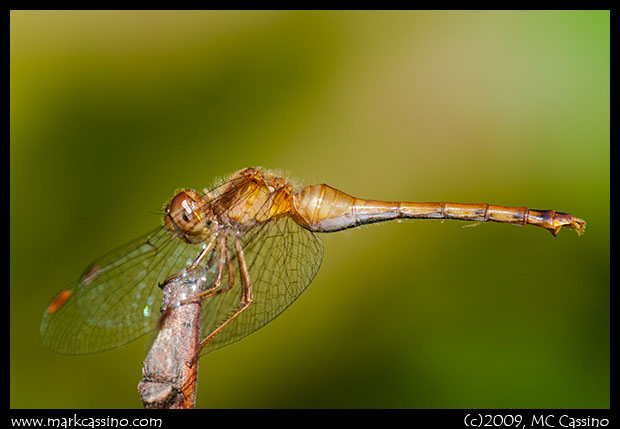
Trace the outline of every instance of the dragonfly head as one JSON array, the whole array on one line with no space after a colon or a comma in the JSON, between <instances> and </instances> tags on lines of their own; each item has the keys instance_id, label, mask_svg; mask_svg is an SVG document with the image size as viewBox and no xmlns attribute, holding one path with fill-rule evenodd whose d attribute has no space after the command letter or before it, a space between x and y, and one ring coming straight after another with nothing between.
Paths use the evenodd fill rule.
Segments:
<instances>
[{"instance_id":1,"label":"dragonfly head","mask_svg":"<svg viewBox=\"0 0 620 429\"><path fill-rule=\"evenodd\" d=\"M177 193L165 207L164 226L172 233L186 242L194 244L204 241L210 236L212 231L211 224L213 223L214 217L205 199L196 192L188 189Z\"/></svg>"}]
</instances>

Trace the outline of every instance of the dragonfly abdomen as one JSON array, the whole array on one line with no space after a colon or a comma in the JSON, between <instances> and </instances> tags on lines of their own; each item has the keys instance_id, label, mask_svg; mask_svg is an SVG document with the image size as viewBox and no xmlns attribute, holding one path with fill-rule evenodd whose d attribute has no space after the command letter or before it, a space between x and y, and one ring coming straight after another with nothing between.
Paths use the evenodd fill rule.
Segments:
<instances>
[{"instance_id":1,"label":"dragonfly abdomen","mask_svg":"<svg viewBox=\"0 0 620 429\"><path fill-rule=\"evenodd\" d=\"M580 235L585 228L585 222L567 213L563 213L552 210L536 210L525 207L509 207L486 204L475 204L438 202L436 203L400 203L400 217L404 218L421 219L425 218L465 220L482 222L487 221L520 225L532 225L542 227L548 230L556 237L560 229L565 226L576 230Z\"/></svg>"},{"instance_id":2,"label":"dragonfly abdomen","mask_svg":"<svg viewBox=\"0 0 620 429\"><path fill-rule=\"evenodd\" d=\"M472 204L441 202L424 203L406 202L390 202L355 198L343 192L324 184L309 186L294 194L293 200L296 212L296 220L304 227L316 232L333 232L365 224L396 219L451 219L482 222L489 221L522 225L529 224L545 228L556 236L561 228L565 226L574 229L581 235L585 227L585 222L566 213L556 212L552 210L531 210L525 207L508 207L486 204Z\"/></svg>"},{"instance_id":3,"label":"dragonfly abdomen","mask_svg":"<svg viewBox=\"0 0 620 429\"><path fill-rule=\"evenodd\" d=\"M390 220L402 217L400 203L387 202L355 198L326 184L309 186L294 194L293 199L296 215L296 220L307 229L317 232L333 232L370 223Z\"/></svg>"}]
</instances>

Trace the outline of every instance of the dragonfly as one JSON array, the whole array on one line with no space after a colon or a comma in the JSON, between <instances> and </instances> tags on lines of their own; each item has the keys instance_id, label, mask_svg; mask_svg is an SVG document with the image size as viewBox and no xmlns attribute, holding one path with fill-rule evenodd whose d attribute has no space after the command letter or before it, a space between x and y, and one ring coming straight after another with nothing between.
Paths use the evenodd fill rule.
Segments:
<instances>
[{"instance_id":1,"label":"dragonfly","mask_svg":"<svg viewBox=\"0 0 620 429\"><path fill-rule=\"evenodd\" d=\"M264 326L285 310L309 285L317 273L323 257L321 234L339 231L371 223L400 219L450 219L479 222L489 221L519 225L533 225L546 229L556 236L563 227L574 229L581 236L587 222L568 213L497 205L438 202L393 202L356 198L325 184L312 185L299 189L290 181L273 172L255 168L247 168L237 172L211 189L199 193L190 189L182 189L164 206L162 226L93 261L76 283L60 292L45 309L40 330L44 345L61 354L88 354L116 348L155 330L166 309L162 308L162 286L179 276L200 275L204 280L200 290L177 305L199 300L202 314L202 330L198 355L203 356L243 338Z\"/></svg>"}]
</instances>

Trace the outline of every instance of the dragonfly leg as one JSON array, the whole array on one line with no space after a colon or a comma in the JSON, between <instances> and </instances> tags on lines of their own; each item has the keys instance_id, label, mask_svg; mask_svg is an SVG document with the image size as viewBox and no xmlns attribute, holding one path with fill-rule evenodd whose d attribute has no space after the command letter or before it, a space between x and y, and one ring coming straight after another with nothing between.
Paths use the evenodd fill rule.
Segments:
<instances>
[{"instance_id":1,"label":"dragonfly leg","mask_svg":"<svg viewBox=\"0 0 620 429\"><path fill-rule=\"evenodd\" d=\"M209 242L205 248L201 252L198 256L186 270L182 270L179 272L167 278L160 286L162 289L165 284L170 282L181 276L185 272L190 271L194 271L198 266L204 259L207 254L213 249L217 236L216 234L213 234Z\"/></svg>"},{"instance_id":2,"label":"dragonfly leg","mask_svg":"<svg viewBox=\"0 0 620 429\"><path fill-rule=\"evenodd\" d=\"M238 238L235 238L235 247L238 255L241 287L241 305L230 317L221 324L205 338L201 342L199 346L198 351L192 360L189 364L192 365L196 362L202 350L232 321L250 306L253 301L253 294L249 272L245 257L244 251ZM232 267L229 266L230 271Z\"/></svg>"},{"instance_id":3,"label":"dragonfly leg","mask_svg":"<svg viewBox=\"0 0 620 429\"><path fill-rule=\"evenodd\" d=\"M180 302L180 306L197 299L205 299L214 296L232 289L234 282L232 268L226 245L226 238L222 237L219 241L219 247L218 270L214 284L214 286L199 293ZM225 263L227 266L229 281L227 287L220 289L221 286L224 268Z\"/></svg>"},{"instance_id":4,"label":"dragonfly leg","mask_svg":"<svg viewBox=\"0 0 620 429\"><path fill-rule=\"evenodd\" d=\"M190 267L187 269L191 271L195 270L205 257L212 249L216 240L217 236L214 234L208 244L190 266Z\"/></svg>"},{"instance_id":5,"label":"dragonfly leg","mask_svg":"<svg viewBox=\"0 0 620 429\"><path fill-rule=\"evenodd\" d=\"M228 252L226 246L226 240L223 236L219 241L218 270L213 286L197 294L183 300L172 306L167 307L162 313L157 324L158 328L162 326L164 320L168 317L169 313L172 309L190 302L195 301L199 302L204 299L217 295L230 289L234 286L230 279L229 281L229 285L222 289L220 289L224 268L224 264L231 265L228 256ZM229 280L231 275L231 267L228 268L229 274Z\"/></svg>"}]
</instances>

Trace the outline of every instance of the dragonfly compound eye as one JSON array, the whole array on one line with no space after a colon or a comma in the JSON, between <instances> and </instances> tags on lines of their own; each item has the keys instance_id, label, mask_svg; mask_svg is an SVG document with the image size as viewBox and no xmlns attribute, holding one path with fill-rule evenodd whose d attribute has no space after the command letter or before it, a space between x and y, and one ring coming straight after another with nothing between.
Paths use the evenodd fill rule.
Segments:
<instances>
[{"instance_id":1,"label":"dragonfly compound eye","mask_svg":"<svg viewBox=\"0 0 620 429\"><path fill-rule=\"evenodd\" d=\"M168 215L176 228L182 233L190 235L195 235L201 233L204 228L204 215L199 201L203 199L198 194L193 195L188 191L182 191L175 196L170 203L167 209Z\"/></svg>"}]
</instances>

